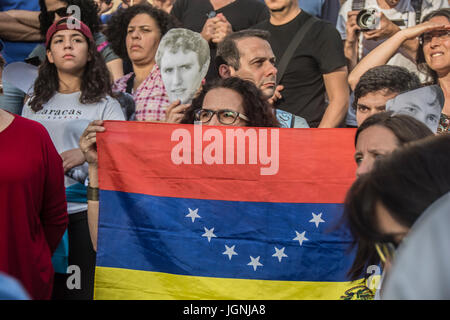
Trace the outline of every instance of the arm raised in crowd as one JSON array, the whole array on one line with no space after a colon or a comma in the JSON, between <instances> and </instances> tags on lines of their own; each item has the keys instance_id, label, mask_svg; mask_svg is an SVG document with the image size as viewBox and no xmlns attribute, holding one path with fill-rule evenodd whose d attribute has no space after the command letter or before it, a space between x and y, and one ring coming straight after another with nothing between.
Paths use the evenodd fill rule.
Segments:
<instances>
[{"instance_id":1,"label":"arm raised in crowd","mask_svg":"<svg viewBox=\"0 0 450 320\"><path fill-rule=\"evenodd\" d=\"M356 18L359 12L360 11L351 11L347 13L346 32L346 38L343 43L344 51L345 56L347 60L348 68L351 72L356 65L358 61L358 51L359 37L360 27L357 25Z\"/></svg>"},{"instance_id":2,"label":"arm raised in crowd","mask_svg":"<svg viewBox=\"0 0 450 320\"><path fill-rule=\"evenodd\" d=\"M363 33L364 38L367 40L372 40L376 41L389 39L397 33L401 31L400 27L388 18L387 18L382 11L380 14L380 27L374 30L371 30ZM415 59L416 52L418 47L418 40L415 36L414 38L408 39L402 42L399 48L399 52L411 60Z\"/></svg>"},{"instance_id":3,"label":"arm raised in crowd","mask_svg":"<svg viewBox=\"0 0 450 320\"><path fill-rule=\"evenodd\" d=\"M42 40L39 28L39 12L35 11L19 10L10 10L8 11L0 12L0 38L9 41L38 41Z\"/></svg>"},{"instance_id":4,"label":"arm raised in crowd","mask_svg":"<svg viewBox=\"0 0 450 320\"><path fill-rule=\"evenodd\" d=\"M349 89L346 81L348 73L347 71L347 67L344 66L332 72L323 75L324 83L329 100L329 104L319 125L319 128L334 128L339 126L342 122L347 112L349 95Z\"/></svg>"},{"instance_id":5,"label":"arm raised in crowd","mask_svg":"<svg viewBox=\"0 0 450 320\"><path fill-rule=\"evenodd\" d=\"M375 40L373 41L385 40L391 37L402 29L385 16L383 12L380 12L380 20L379 27L373 30L370 30L363 33L364 38L368 40Z\"/></svg>"},{"instance_id":6,"label":"arm raised in crowd","mask_svg":"<svg viewBox=\"0 0 450 320\"><path fill-rule=\"evenodd\" d=\"M444 28L445 24L439 24L428 21L427 22L408 28L401 30L373 50L359 62L349 75L348 82L352 90L354 90L360 78L365 72L374 67L386 64L391 58L401 47L406 42L412 40L417 41L417 38L422 34L430 31ZM405 47L405 51L411 60L415 61L417 52L417 50L407 50Z\"/></svg>"}]
</instances>

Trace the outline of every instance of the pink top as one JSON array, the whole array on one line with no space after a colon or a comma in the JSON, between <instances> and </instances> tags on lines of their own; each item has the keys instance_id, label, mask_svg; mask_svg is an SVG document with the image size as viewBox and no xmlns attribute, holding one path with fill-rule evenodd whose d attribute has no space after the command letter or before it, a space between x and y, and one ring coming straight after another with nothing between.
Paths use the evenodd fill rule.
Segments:
<instances>
[{"instance_id":1,"label":"pink top","mask_svg":"<svg viewBox=\"0 0 450 320\"><path fill-rule=\"evenodd\" d=\"M165 121L165 111L170 102L164 86L158 66L155 64L147 78L140 84L136 91L132 92L136 106L136 120L141 121ZM129 73L116 81L113 87L114 91L126 92L127 82L134 73Z\"/></svg>"}]
</instances>

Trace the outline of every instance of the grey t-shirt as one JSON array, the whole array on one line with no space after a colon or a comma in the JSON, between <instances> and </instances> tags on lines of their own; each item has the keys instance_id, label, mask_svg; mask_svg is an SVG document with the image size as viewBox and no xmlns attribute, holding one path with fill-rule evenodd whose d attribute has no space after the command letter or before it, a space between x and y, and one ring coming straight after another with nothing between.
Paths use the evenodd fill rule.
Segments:
<instances>
[{"instance_id":1,"label":"grey t-shirt","mask_svg":"<svg viewBox=\"0 0 450 320\"><path fill-rule=\"evenodd\" d=\"M79 140L82 134L90 122L94 120L125 120L121 107L117 100L109 97L102 99L99 103L91 104L82 104L79 100L81 92L74 92L76 93L66 94L57 93L46 103L40 111L34 112L29 105L29 101L26 103L22 111L22 116L40 123L45 126L59 154L65 151L73 149L79 148ZM74 168L66 173L65 178L65 187L69 187L77 182L85 183L84 182L88 176L88 166L86 162L82 165ZM69 214L83 211L87 209L87 204L68 202L68 211Z\"/></svg>"}]
</instances>

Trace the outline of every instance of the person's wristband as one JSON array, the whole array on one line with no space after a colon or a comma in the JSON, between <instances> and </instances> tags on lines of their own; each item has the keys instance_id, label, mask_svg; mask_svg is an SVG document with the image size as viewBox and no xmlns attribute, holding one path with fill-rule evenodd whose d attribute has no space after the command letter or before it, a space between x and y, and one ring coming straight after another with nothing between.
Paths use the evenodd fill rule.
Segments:
<instances>
[{"instance_id":1,"label":"person's wristband","mask_svg":"<svg viewBox=\"0 0 450 320\"><path fill-rule=\"evenodd\" d=\"M91 187L88 185L87 190L87 200L90 201L99 201L99 188L95 188Z\"/></svg>"}]
</instances>

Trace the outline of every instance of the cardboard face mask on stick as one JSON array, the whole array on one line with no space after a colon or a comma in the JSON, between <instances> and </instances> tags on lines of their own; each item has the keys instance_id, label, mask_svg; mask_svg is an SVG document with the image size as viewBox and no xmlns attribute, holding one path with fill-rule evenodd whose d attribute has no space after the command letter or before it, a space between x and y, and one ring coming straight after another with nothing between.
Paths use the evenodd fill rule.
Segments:
<instances>
[{"instance_id":1,"label":"cardboard face mask on stick","mask_svg":"<svg viewBox=\"0 0 450 320\"><path fill-rule=\"evenodd\" d=\"M161 76L169 98L169 102L179 99L183 105L190 103L198 90L208 70L210 61L210 52L208 42L203 39L199 33L186 29L180 28L176 28L168 31L161 40L156 55L156 62L161 72Z\"/></svg>"},{"instance_id":2,"label":"cardboard face mask on stick","mask_svg":"<svg viewBox=\"0 0 450 320\"><path fill-rule=\"evenodd\" d=\"M436 133L439 125L440 117L444 103L444 95L442 89L437 85L432 85L409 91L398 95L394 98L386 102L386 111L392 111L396 114L405 114L413 117L427 125L432 131Z\"/></svg>"}]
</instances>

